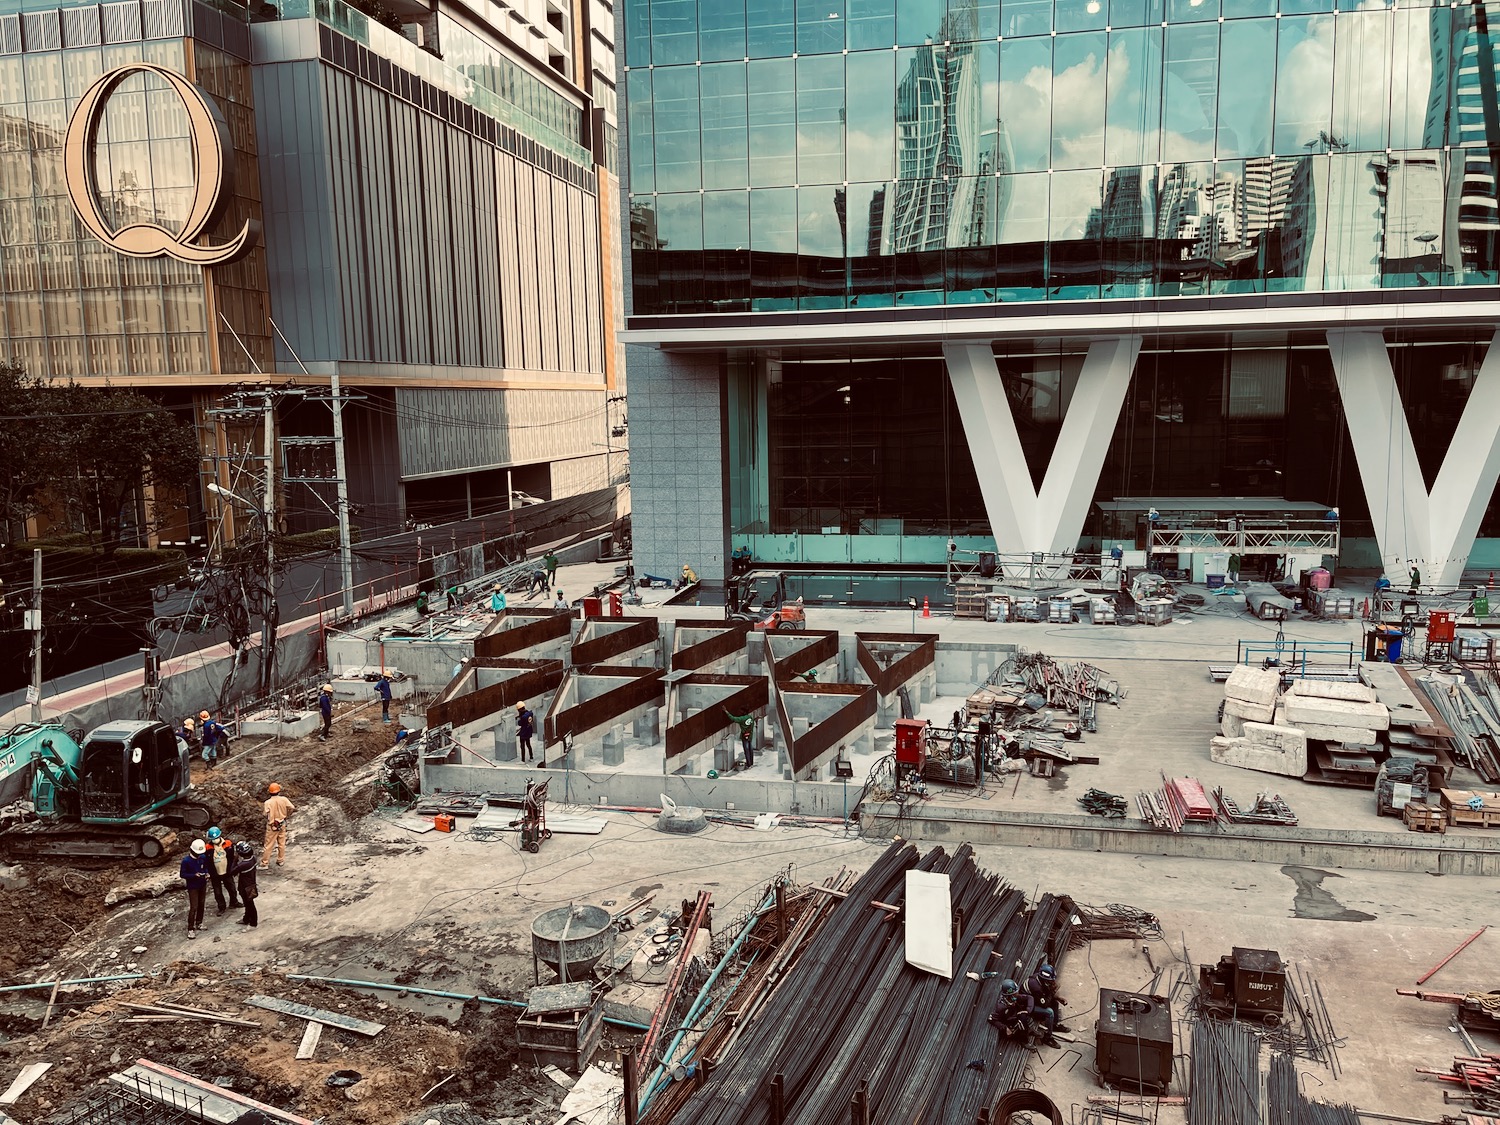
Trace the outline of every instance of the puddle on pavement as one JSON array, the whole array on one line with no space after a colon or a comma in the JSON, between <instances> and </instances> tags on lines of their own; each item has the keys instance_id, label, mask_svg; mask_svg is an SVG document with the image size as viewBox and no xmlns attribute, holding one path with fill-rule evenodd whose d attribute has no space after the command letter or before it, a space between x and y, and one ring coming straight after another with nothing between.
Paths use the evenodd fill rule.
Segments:
<instances>
[{"instance_id":1,"label":"puddle on pavement","mask_svg":"<svg viewBox=\"0 0 1500 1125\"><path fill-rule=\"evenodd\" d=\"M1281 867L1281 872L1292 879L1296 887L1293 909L1294 917L1301 919L1358 922L1374 920L1375 915L1344 907L1322 884L1325 879L1343 877L1333 873L1314 868L1288 865Z\"/></svg>"},{"instance_id":2,"label":"puddle on pavement","mask_svg":"<svg viewBox=\"0 0 1500 1125\"><path fill-rule=\"evenodd\" d=\"M1065 772L1058 772L1053 774L1048 780L1048 788L1052 791L1060 791L1065 790L1068 786L1068 779Z\"/></svg>"},{"instance_id":3,"label":"puddle on pavement","mask_svg":"<svg viewBox=\"0 0 1500 1125\"><path fill-rule=\"evenodd\" d=\"M662 889L663 883L646 884L636 887L630 894L630 899L633 900L644 897L654 891Z\"/></svg>"}]
</instances>

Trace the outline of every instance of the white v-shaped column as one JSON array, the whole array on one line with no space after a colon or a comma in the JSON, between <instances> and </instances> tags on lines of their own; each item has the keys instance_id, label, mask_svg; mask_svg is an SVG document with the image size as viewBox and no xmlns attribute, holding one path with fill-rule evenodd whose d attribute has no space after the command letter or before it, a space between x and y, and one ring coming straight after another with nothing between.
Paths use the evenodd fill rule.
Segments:
<instances>
[{"instance_id":1,"label":"white v-shaped column","mask_svg":"<svg viewBox=\"0 0 1500 1125\"><path fill-rule=\"evenodd\" d=\"M1070 553L1076 550L1141 345L1140 335L1128 335L1091 343L1039 493L1034 489L1011 408L990 345L950 343L944 349L949 374L998 550L1003 553Z\"/></svg>"},{"instance_id":2,"label":"white v-shaped column","mask_svg":"<svg viewBox=\"0 0 1500 1125\"><path fill-rule=\"evenodd\" d=\"M1404 582L1409 566L1416 565L1428 583L1454 587L1460 581L1481 522L1500 475L1500 332L1492 340L1430 494L1426 488L1383 335L1377 330L1329 330L1327 333L1335 376L1383 563L1394 582Z\"/></svg>"}]
</instances>

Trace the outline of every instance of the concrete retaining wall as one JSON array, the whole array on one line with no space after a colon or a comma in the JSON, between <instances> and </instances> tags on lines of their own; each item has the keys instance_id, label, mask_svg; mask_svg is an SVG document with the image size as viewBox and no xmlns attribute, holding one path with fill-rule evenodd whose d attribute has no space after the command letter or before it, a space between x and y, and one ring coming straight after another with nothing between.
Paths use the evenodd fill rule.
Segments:
<instances>
[{"instance_id":1,"label":"concrete retaining wall","mask_svg":"<svg viewBox=\"0 0 1500 1125\"><path fill-rule=\"evenodd\" d=\"M522 795L527 777L545 776L551 780L550 797L557 802L658 808L663 793L681 805L722 810L732 804L736 811L771 812L838 818L845 816L845 800L852 806L859 796L860 784L727 778L709 779L702 776L608 773L591 764L588 774L577 770L553 769L544 771L528 766L501 768L480 766L423 765L421 771L423 793L462 792Z\"/></svg>"},{"instance_id":2,"label":"concrete retaining wall","mask_svg":"<svg viewBox=\"0 0 1500 1125\"><path fill-rule=\"evenodd\" d=\"M1470 837L1413 834L1395 831L1327 830L1239 824L1230 830L1187 824L1180 834L1157 832L1140 822L1058 814L1007 814L994 811L936 807L905 808L882 802L861 807L861 831L876 836L894 836L936 841L949 840L1079 851L1221 859L1332 868L1489 876L1500 875L1500 833Z\"/></svg>"}]
</instances>

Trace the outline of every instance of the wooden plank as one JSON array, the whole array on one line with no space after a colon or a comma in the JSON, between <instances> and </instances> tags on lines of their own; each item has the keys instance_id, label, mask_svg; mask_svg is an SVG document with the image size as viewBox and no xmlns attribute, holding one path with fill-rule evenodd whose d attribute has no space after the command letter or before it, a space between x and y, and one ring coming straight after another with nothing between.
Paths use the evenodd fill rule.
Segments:
<instances>
[{"instance_id":1,"label":"wooden plank","mask_svg":"<svg viewBox=\"0 0 1500 1125\"><path fill-rule=\"evenodd\" d=\"M323 1024L316 1021L309 1020L306 1025L304 1033L295 1055L296 1060L309 1060L313 1058L320 1040Z\"/></svg>"},{"instance_id":2,"label":"wooden plank","mask_svg":"<svg viewBox=\"0 0 1500 1125\"><path fill-rule=\"evenodd\" d=\"M311 1007L306 1005L257 994L247 999L249 1004L284 1014L329 1025L370 1037L376 1036L385 1029L385 1025Z\"/></svg>"},{"instance_id":3,"label":"wooden plank","mask_svg":"<svg viewBox=\"0 0 1500 1125\"><path fill-rule=\"evenodd\" d=\"M110 1081L118 1081L135 1071L158 1082L165 1078L179 1088L191 1093L195 1110L200 1096L205 1104L227 1102L239 1107L238 1115L243 1117L246 1109L257 1111L268 1120L284 1122L294 1125L319 1125L312 1120L253 1099L227 1088L223 1088L189 1074L141 1057L124 1075L111 1075ZM134 1079L126 1079L124 1084L136 1089ZM229 1121L236 1121L239 1117L230 1116ZM170 1101L166 1104L182 1104Z\"/></svg>"},{"instance_id":4,"label":"wooden plank","mask_svg":"<svg viewBox=\"0 0 1500 1125\"><path fill-rule=\"evenodd\" d=\"M0 1098L0 1105L13 1105L25 1092L51 1068L53 1064L44 1062L29 1064L23 1068Z\"/></svg>"}]
</instances>

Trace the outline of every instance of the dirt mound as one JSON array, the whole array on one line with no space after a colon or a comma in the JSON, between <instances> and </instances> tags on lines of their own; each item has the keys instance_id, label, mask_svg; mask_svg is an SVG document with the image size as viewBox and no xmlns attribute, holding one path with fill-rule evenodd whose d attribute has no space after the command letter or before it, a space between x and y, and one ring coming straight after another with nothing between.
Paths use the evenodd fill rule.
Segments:
<instances>
[{"instance_id":1,"label":"dirt mound","mask_svg":"<svg viewBox=\"0 0 1500 1125\"><path fill-rule=\"evenodd\" d=\"M0 913L8 939L0 942L0 979L12 980L20 969L47 961L70 940L87 929L106 909L103 898L119 873L108 870L82 870L64 866L29 864L15 869L19 874L0 888Z\"/></svg>"},{"instance_id":2,"label":"dirt mound","mask_svg":"<svg viewBox=\"0 0 1500 1125\"><path fill-rule=\"evenodd\" d=\"M141 981L84 1007L74 1007L45 1031L34 1031L29 1041L0 1044L0 1073L40 1057L55 1065L26 1096L25 1108L49 1110L69 1104L79 1091L144 1057L209 1080L229 1078L235 1091L306 1116L353 1125L384 1125L419 1112L424 1092L464 1066L466 1046L462 1032L399 1007L351 991L305 982L290 982L272 973L221 974L196 963L176 962L162 980ZM372 1039L326 1026L313 1061L294 1059L306 1023L244 1003L256 992L386 1024L385 1030ZM260 1024L261 1030L193 1021L130 1024L121 1021L138 1014L125 1005L164 1001L212 1010ZM357 1071L362 1079L348 1088L329 1087L324 1080L337 1070Z\"/></svg>"},{"instance_id":3,"label":"dirt mound","mask_svg":"<svg viewBox=\"0 0 1500 1125\"><path fill-rule=\"evenodd\" d=\"M355 732L336 722L334 736L326 744L315 737L256 745L245 738L236 741L232 755L211 771L198 762L193 768L194 798L212 808L220 825L231 837L259 841L265 826L262 804L267 796L266 788L273 780L293 803L301 805L316 795L335 800L347 819L357 819L373 810L375 797L372 783L346 783L346 777L383 755L393 744L390 728L378 723L373 730Z\"/></svg>"}]
</instances>

